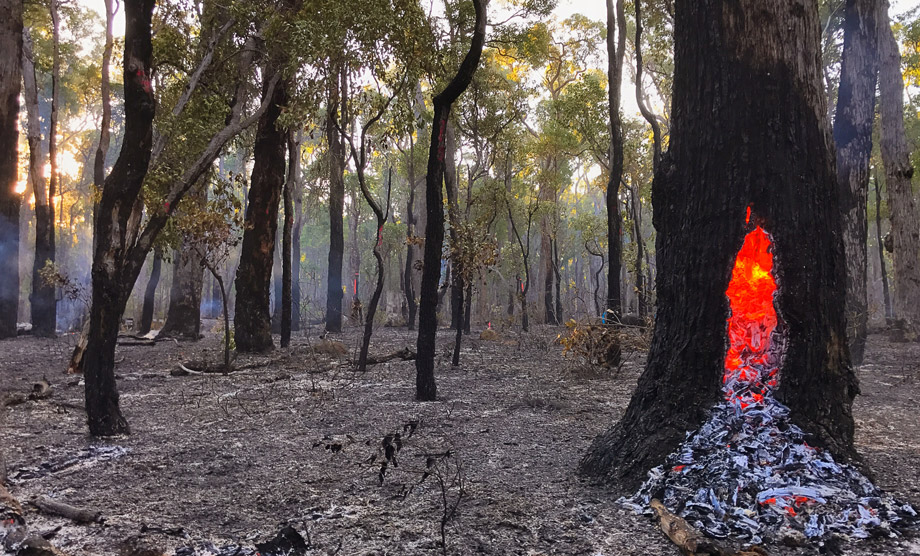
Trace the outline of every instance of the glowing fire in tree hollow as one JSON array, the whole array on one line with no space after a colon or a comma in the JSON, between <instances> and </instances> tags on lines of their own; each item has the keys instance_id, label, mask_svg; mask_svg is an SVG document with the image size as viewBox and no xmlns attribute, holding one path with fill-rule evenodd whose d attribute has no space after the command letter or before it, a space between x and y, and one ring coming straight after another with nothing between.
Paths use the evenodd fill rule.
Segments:
<instances>
[{"instance_id":1,"label":"glowing fire in tree hollow","mask_svg":"<svg viewBox=\"0 0 920 556\"><path fill-rule=\"evenodd\" d=\"M723 388L727 400L743 409L753 403L759 403L777 383L777 371L776 356L771 349L771 336L777 324L777 316L773 300L777 287L773 274L773 256L770 250L772 244L769 235L758 225L754 230L748 233L736 258L731 280L725 293L730 301L731 314L728 320L729 347L726 355Z\"/></svg>"}]
</instances>

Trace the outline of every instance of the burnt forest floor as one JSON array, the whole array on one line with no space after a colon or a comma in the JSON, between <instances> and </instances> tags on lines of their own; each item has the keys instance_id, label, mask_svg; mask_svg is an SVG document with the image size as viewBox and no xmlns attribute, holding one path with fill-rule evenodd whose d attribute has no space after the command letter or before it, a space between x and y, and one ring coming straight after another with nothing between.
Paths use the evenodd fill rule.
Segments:
<instances>
[{"instance_id":1,"label":"burnt forest floor","mask_svg":"<svg viewBox=\"0 0 920 556\"><path fill-rule=\"evenodd\" d=\"M644 362L643 353L630 354L619 375L580 372L553 341L561 329L540 327L533 333L504 332L497 342L465 338L460 368L451 368L448 355L454 332L439 331L437 369L439 401L424 404L414 401L414 362L397 360L377 365L362 375L349 370L347 358L316 353L318 328L296 334L291 347L260 356L240 355L235 364L246 369L229 375L170 375L184 361L220 358L219 341L211 331L198 343L159 342L154 346L118 347L116 369L123 410L134 434L99 442L87 436L80 378L63 374L75 337L45 339L26 337L0 342L0 396L27 392L44 375L53 385L52 397L0 409L0 441L13 494L24 502L40 494L103 512L105 523L86 526L43 515L29 505L27 519L39 531L61 527L52 541L69 555L115 555L126 538L142 533L172 556L176 547L239 544L249 546L273 536L285 523L309 534L315 554L440 555L442 513L462 495L456 514L445 528L448 554L670 555L679 553L651 520L618 507L609 490L579 478L574 471L592 439L622 415ZM860 374L862 393L856 400L857 443L882 488L920 508L920 345L890 344L882 335L872 335ZM843 547L843 554L920 554L920 540L854 542ZM415 344L415 335L404 328L379 328L370 352L387 353ZM401 431L402 448L380 484L382 438ZM816 549L769 546L770 555L815 554ZM360 331L351 329L334 337L354 351ZM422 480L430 456L434 473ZM99 447L124 447L122 456ZM418 423L411 437L404 426ZM437 457L450 449L451 458Z\"/></svg>"}]
</instances>

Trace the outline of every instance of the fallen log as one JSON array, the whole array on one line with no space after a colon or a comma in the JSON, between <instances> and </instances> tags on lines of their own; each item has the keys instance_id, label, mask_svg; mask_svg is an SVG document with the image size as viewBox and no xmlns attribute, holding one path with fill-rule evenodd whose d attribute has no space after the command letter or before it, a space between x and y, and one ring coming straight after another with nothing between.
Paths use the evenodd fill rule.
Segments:
<instances>
[{"instance_id":1,"label":"fallen log","mask_svg":"<svg viewBox=\"0 0 920 556\"><path fill-rule=\"evenodd\" d=\"M397 351L385 355L369 356L367 360L367 364L377 364L387 362L396 359L400 359L404 361L415 360L417 356L417 354L407 347Z\"/></svg>"},{"instance_id":2,"label":"fallen log","mask_svg":"<svg viewBox=\"0 0 920 556\"><path fill-rule=\"evenodd\" d=\"M2 483L0 483L0 549L18 556L66 556L66 554L57 549L40 534L30 533L24 516L21 504L15 499Z\"/></svg>"},{"instance_id":3,"label":"fallen log","mask_svg":"<svg viewBox=\"0 0 920 556\"><path fill-rule=\"evenodd\" d=\"M43 496L33 499L31 503L44 513L56 515L67 518L79 524L96 523L104 523L104 518L101 512L77 507Z\"/></svg>"},{"instance_id":4,"label":"fallen log","mask_svg":"<svg viewBox=\"0 0 920 556\"><path fill-rule=\"evenodd\" d=\"M692 526L683 518L670 512L659 500L653 499L649 504L658 517L660 527L665 534L681 551L686 556L769 556L765 550L757 545L740 551L722 545L704 535L698 530Z\"/></svg>"}]
</instances>

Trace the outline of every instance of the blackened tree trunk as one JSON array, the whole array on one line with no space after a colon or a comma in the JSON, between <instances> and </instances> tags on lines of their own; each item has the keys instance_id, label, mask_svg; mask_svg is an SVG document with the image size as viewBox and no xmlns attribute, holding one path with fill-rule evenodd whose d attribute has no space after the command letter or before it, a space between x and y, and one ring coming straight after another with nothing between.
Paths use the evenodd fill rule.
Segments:
<instances>
[{"instance_id":1,"label":"blackened tree trunk","mask_svg":"<svg viewBox=\"0 0 920 556\"><path fill-rule=\"evenodd\" d=\"M911 182L914 171L910 158L910 152L904 128L903 83L898 45L892 32L888 16L888 1L882 0L878 19L879 31L879 88L880 119L881 127L880 148L885 170L893 245L894 267L894 313L903 328L915 334L920 334L920 228L917 224L920 219L920 208L912 192Z\"/></svg>"},{"instance_id":2,"label":"blackened tree trunk","mask_svg":"<svg viewBox=\"0 0 920 556\"><path fill-rule=\"evenodd\" d=\"M344 79L341 69L330 70L329 84L330 90L327 102L326 135L328 148L330 179L329 205L330 235L327 275L327 293L325 323L325 330L329 332L342 332L342 302L343 298L342 281L342 271L344 252L344 233L343 224L345 187L344 183L345 147L335 124L334 116L329 114L338 110L341 96L347 93L341 90Z\"/></svg>"},{"instance_id":3,"label":"blackened tree trunk","mask_svg":"<svg viewBox=\"0 0 920 556\"><path fill-rule=\"evenodd\" d=\"M303 188L302 181L298 178L295 182L294 204L295 210L295 216L292 234L292 307L291 327L292 331L301 331L301 300L302 299L300 278L301 272L301 240L304 215L303 208ZM303 131L298 132L297 144L301 144L303 137ZM300 153L298 149L297 166L300 169Z\"/></svg>"},{"instance_id":4,"label":"blackened tree trunk","mask_svg":"<svg viewBox=\"0 0 920 556\"><path fill-rule=\"evenodd\" d=\"M154 311L155 307L156 291L161 277L162 255L158 248L154 253L151 269L151 274L146 287L143 302L141 316L137 332L142 335L147 334L151 330Z\"/></svg>"},{"instance_id":5,"label":"blackened tree trunk","mask_svg":"<svg viewBox=\"0 0 920 556\"><path fill-rule=\"evenodd\" d=\"M456 160L456 134L453 124L448 121L445 137L445 148L444 181L447 200L449 234L451 249L459 249L457 227L459 223L459 209L458 202L459 190ZM451 260L453 279L450 283L450 292L451 314L450 329L456 330L461 327L463 311L463 270L460 266L459 256Z\"/></svg>"},{"instance_id":6,"label":"blackened tree trunk","mask_svg":"<svg viewBox=\"0 0 920 556\"><path fill-rule=\"evenodd\" d=\"M236 276L236 295L234 325L234 336L237 350L243 352L262 352L272 348L270 299L271 281L280 200L285 179L286 132L276 126L282 107L287 101L286 87L282 81L272 93L267 76L263 85L263 95L273 93L271 104L259 120L254 149L254 163L248 197L248 205L239 265Z\"/></svg>"},{"instance_id":7,"label":"blackened tree trunk","mask_svg":"<svg viewBox=\"0 0 920 556\"><path fill-rule=\"evenodd\" d=\"M17 336L17 320L19 296L19 219L21 196L17 191L19 119L21 80L21 58L23 34L22 2L18 0L0 0L0 49L4 54L0 59L0 339Z\"/></svg>"},{"instance_id":8,"label":"blackened tree trunk","mask_svg":"<svg viewBox=\"0 0 920 556\"><path fill-rule=\"evenodd\" d=\"M284 213L283 220L282 247L282 290L279 302L281 303L281 347L286 349L290 344L292 325L292 238L294 214L293 201L293 191L299 178L300 166L300 148L299 143L295 138L292 130L287 137L288 161L288 175L284 185L283 198Z\"/></svg>"},{"instance_id":9,"label":"blackened tree trunk","mask_svg":"<svg viewBox=\"0 0 920 556\"><path fill-rule=\"evenodd\" d=\"M885 261L882 231L881 204L882 200L881 191L881 185L878 179L877 172L874 172L874 184L876 207L875 215L876 231L876 240L878 251L880 266L880 271L883 289L884 311L886 322L889 322L892 317L892 309L889 285L887 266Z\"/></svg>"},{"instance_id":10,"label":"blackened tree trunk","mask_svg":"<svg viewBox=\"0 0 920 556\"><path fill-rule=\"evenodd\" d=\"M415 149L414 139L410 133L410 147L408 153L408 179L409 191L406 216L407 224L406 258L405 262L403 283L408 313L407 318L407 326L409 330L415 330L417 307L414 280L415 245L416 228L415 207L416 182L414 157Z\"/></svg>"},{"instance_id":11,"label":"blackened tree trunk","mask_svg":"<svg viewBox=\"0 0 920 556\"><path fill-rule=\"evenodd\" d=\"M49 7L52 24L52 83L48 137L50 173L46 190L44 180L32 183L35 194L35 254L32 273L31 316L34 334L42 336L53 336L56 332L56 309L55 286L41 278L41 271L49 262L53 264L55 259L54 198L56 194L59 178L57 145L58 107L60 72L59 31L60 25L56 0L51 0Z\"/></svg>"},{"instance_id":12,"label":"blackened tree trunk","mask_svg":"<svg viewBox=\"0 0 920 556\"><path fill-rule=\"evenodd\" d=\"M23 96L25 103L27 120L26 127L26 135L29 148L29 179L31 183L35 202L35 258L32 271L33 291L30 297L33 313L35 313L35 301L36 279L40 289L42 280L38 273L48 256L47 242L52 234L50 229L52 225L47 188L43 174L42 136L38 93L34 60L33 44L30 28L25 28L23 34L22 55ZM40 307L44 299L40 297L38 301ZM34 325L35 316L30 316Z\"/></svg>"},{"instance_id":13,"label":"blackened tree trunk","mask_svg":"<svg viewBox=\"0 0 920 556\"><path fill-rule=\"evenodd\" d=\"M119 408L114 369L115 346L121 318L136 276L125 276L126 269L122 263L125 247L125 230L148 168L152 146L152 125L155 109L155 102L149 77L152 57L151 22L154 0L127 0L124 4L125 17L124 70L124 97L125 129L121 152L104 185L94 229L95 243L92 276L93 286L89 328L83 361L87 417L90 433L95 436L108 436L129 433L130 429Z\"/></svg>"},{"instance_id":14,"label":"blackened tree trunk","mask_svg":"<svg viewBox=\"0 0 920 556\"><path fill-rule=\"evenodd\" d=\"M833 133L837 151L836 160L840 200L844 218L844 241L847 269L847 329L852 363L857 366L862 363L868 324L867 281L867 211L869 164L872 147L872 132L875 110L875 94L878 71L876 18L878 13L878 0L847 0L845 10L844 43Z\"/></svg>"},{"instance_id":15,"label":"blackened tree trunk","mask_svg":"<svg viewBox=\"0 0 920 556\"><path fill-rule=\"evenodd\" d=\"M751 219L772 235L778 291L775 300L785 336L785 355L776 397L790 408L792 419L809 434L809 442L826 448L844 460L854 455L852 401L859 390L846 343L845 300L845 260L841 236L842 220L818 49L820 33L816 3L805 0L677 0L675 4L675 65L673 119L670 147L653 182L654 223L657 230L658 302L654 334L646 368L622 420L596 440L581 464L582 472L609 480L625 491L638 485L649 468L657 465L706 419L709 408L720 399L729 308L726 292L734 261L746 233L746 208L751 207Z\"/></svg>"},{"instance_id":16,"label":"blackened tree trunk","mask_svg":"<svg viewBox=\"0 0 920 556\"><path fill-rule=\"evenodd\" d=\"M452 105L468 86L479 64L485 40L487 14L486 7L488 0L474 0L476 20L470 48L452 80L433 100L434 115L426 178L426 235L419 315L419 333L417 342L416 377L416 398L421 401L434 401L437 396L434 368L434 361L436 344L438 288L444 233L444 221L442 189L444 181L445 161L445 137Z\"/></svg>"},{"instance_id":17,"label":"blackened tree trunk","mask_svg":"<svg viewBox=\"0 0 920 556\"><path fill-rule=\"evenodd\" d=\"M621 220L618 195L623 172L624 160L623 147L624 141L620 111L620 95L626 38L626 21L623 0L610 0L606 0L607 19L608 87L609 121L611 141L610 148L610 168L606 193L608 252L609 269L608 269L606 309L613 313L614 319L618 319L621 313L621 295L620 274L622 249L621 242Z\"/></svg>"},{"instance_id":18,"label":"blackened tree trunk","mask_svg":"<svg viewBox=\"0 0 920 556\"><path fill-rule=\"evenodd\" d=\"M113 26L114 20L114 13L113 0L104 0L106 15L106 35L101 70L101 95L102 113L100 123L100 138L94 155L93 174L93 184L98 190L102 189L105 177L105 161L110 145L111 97L110 84L110 65L114 42ZM93 219L95 219L96 211L98 203L94 203Z\"/></svg>"},{"instance_id":19,"label":"blackened tree trunk","mask_svg":"<svg viewBox=\"0 0 920 556\"><path fill-rule=\"evenodd\" d=\"M163 337L171 337L194 341L199 340L201 319L201 304L204 269L202 262L202 256L193 238L182 237L179 249L173 255L173 275L170 290L170 298L165 321L159 334ZM207 179L201 179L189 194L188 203L196 206L195 210L204 210L207 202Z\"/></svg>"}]
</instances>

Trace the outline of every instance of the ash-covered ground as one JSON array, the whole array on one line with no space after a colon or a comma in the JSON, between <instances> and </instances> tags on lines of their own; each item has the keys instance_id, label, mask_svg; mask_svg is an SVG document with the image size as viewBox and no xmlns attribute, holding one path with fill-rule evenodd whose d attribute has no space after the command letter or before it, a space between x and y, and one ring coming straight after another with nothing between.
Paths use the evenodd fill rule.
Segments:
<instances>
[{"instance_id":1,"label":"ash-covered ground","mask_svg":"<svg viewBox=\"0 0 920 556\"><path fill-rule=\"evenodd\" d=\"M292 348L236 359L246 369L229 375L170 375L180 362L220 359L219 343L214 333L197 343L161 342L154 346L119 347L117 356L122 408L133 429L132 436L97 442L86 435L82 385L63 373L75 338L42 339L26 337L0 343L0 397L27 392L43 375L53 384L53 397L0 409L0 441L13 494L23 501L42 495L103 512L106 523L82 526L28 508L28 521L39 532L61 527L51 541L70 555L116 555L125 539L142 534L171 555L185 547L252 545L274 536L285 523L310 536L313 554L439 554L443 511L452 509L463 488L456 514L444 529L448 554L490 554L639 555L679 553L653 522L616 504L616 494L578 478L574 469L592 439L622 415L644 362L643 354L632 354L619 375L579 370L553 342L560 329L542 328L532 334L501 333L498 341L465 340L460 368L451 368L447 354L454 333L439 332L438 384L440 401L425 404L414 401L414 362L397 360L376 366L363 375L350 370L346 358L314 353L318 329L295 336ZM858 447L875 473L876 484L899 499L920 507L920 345L891 343L876 334L870 340L855 408ZM920 554L920 538L858 541L838 547L842 554ZM389 353L415 344L415 335L404 329L379 328L370 352ZM380 484L383 438L400 431L402 447ZM816 549L770 545L770 555L815 554ZM336 337L354 351L360 330L352 329ZM431 458L434 472L422 480Z\"/></svg>"}]
</instances>

